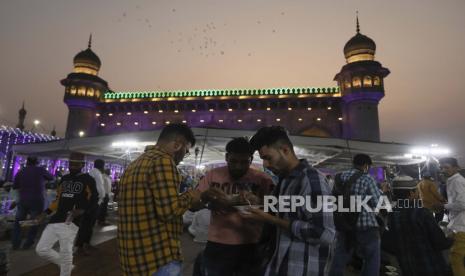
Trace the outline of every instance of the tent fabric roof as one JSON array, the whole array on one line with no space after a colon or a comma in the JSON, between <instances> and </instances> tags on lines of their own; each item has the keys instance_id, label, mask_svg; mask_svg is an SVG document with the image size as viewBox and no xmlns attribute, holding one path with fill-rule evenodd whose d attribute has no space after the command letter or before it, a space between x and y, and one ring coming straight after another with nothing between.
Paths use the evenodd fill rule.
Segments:
<instances>
[{"instance_id":1,"label":"tent fabric roof","mask_svg":"<svg viewBox=\"0 0 465 276\"><path fill-rule=\"evenodd\" d=\"M410 152L411 145L406 144L349 140L342 139L299 136L291 136L298 157L307 159L313 166L329 168L336 170L341 170L351 166L351 156L356 153L365 153L371 156L375 165L381 166L393 164L408 165L424 162L424 158L404 155ZM54 158L67 158L70 151L78 151L90 156L90 158L104 158L115 162L124 163L135 158L142 153L145 145L154 144L161 130L138 132L105 136L75 138L37 144L16 145L12 148L16 155L33 155ZM197 140L196 146L201 150L197 157L193 154L184 160L185 165L204 164L224 161L225 146L228 141L235 137L251 137L256 132L252 131L201 128L192 128ZM121 146L112 146L113 143L123 141L137 141L140 145L131 147ZM254 160L260 160L257 152Z\"/></svg>"}]
</instances>

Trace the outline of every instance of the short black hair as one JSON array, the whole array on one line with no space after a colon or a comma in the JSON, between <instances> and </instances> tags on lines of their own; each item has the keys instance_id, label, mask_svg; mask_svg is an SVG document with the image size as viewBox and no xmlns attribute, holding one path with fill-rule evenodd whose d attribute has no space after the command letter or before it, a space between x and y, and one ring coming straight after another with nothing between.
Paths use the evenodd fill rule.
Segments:
<instances>
[{"instance_id":1,"label":"short black hair","mask_svg":"<svg viewBox=\"0 0 465 276\"><path fill-rule=\"evenodd\" d=\"M194 134L190 128L185 124L169 124L163 128L159 136L158 140L165 141L167 141L173 139L174 137L179 135L184 137L187 141L191 143L191 147L195 145L196 141Z\"/></svg>"},{"instance_id":2,"label":"short black hair","mask_svg":"<svg viewBox=\"0 0 465 276\"><path fill-rule=\"evenodd\" d=\"M30 156L27 158L26 165L33 166L37 165L38 163L38 158L35 156Z\"/></svg>"},{"instance_id":3,"label":"short black hair","mask_svg":"<svg viewBox=\"0 0 465 276\"><path fill-rule=\"evenodd\" d=\"M439 159L439 163L442 164L448 164L454 167L459 167L458 162L456 158L449 157L446 157Z\"/></svg>"},{"instance_id":4,"label":"short black hair","mask_svg":"<svg viewBox=\"0 0 465 276\"><path fill-rule=\"evenodd\" d=\"M258 150L264 146L270 146L274 145L278 143L284 144L289 146L293 152L293 145L291 141L285 128L280 126L269 126L267 127L263 127L259 129L255 135L251 138L250 143L254 150Z\"/></svg>"},{"instance_id":5,"label":"short black hair","mask_svg":"<svg viewBox=\"0 0 465 276\"><path fill-rule=\"evenodd\" d=\"M357 166L372 165L372 161L370 157L366 154L356 154L353 159L353 165Z\"/></svg>"},{"instance_id":6,"label":"short black hair","mask_svg":"<svg viewBox=\"0 0 465 276\"><path fill-rule=\"evenodd\" d=\"M252 156L255 150L252 146L249 141L246 137L237 137L228 142L226 146L226 151L227 153L231 153L248 154Z\"/></svg>"},{"instance_id":7,"label":"short black hair","mask_svg":"<svg viewBox=\"0 0 465 276\"><path fill-rule=\"evenodd\" d=\"M94 162L94 167L98 169L103 170L105 165L105 161L101 159L96 159Z\"/></svg>"}]
</instances>

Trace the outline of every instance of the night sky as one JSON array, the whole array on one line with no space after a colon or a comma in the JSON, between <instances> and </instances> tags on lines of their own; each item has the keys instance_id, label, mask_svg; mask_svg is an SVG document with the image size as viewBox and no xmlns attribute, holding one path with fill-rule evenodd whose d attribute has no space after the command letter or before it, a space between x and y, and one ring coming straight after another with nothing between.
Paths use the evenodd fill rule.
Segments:
<instances>
[{"instance_id":1,"label":"night sky","mask_svg":"<svg viewBox=\"0 0 465 276\"><path fill-rule=\"evenodd\" d=\"M434 143L450 147L462 160L465 155L465 36L463 30L465 23L465 1L439 1L433 0L411 1L372 1L246 0L197 0L135 1L111 0L102 1L24 0L4 1L0 2L0 94L0 124L15 126L17 122L17 111L25 99L27 112L26 128L31 129L34 118L41 120L40 131L49 132L55 124L59 135L64 135L67 113L67 109L63 101L64 90L59 81L72 71L72 60L75 54L86 48L89 34L93 34L93 51L101 58L102 66L99 76L108 81L111 89L118 91L134 91L293 87L312 86L335 86L334 76L345 63L342 50L344 45L355 33L355 11L359 11L361 33L371 37L377 44L376 59L392 71L385 81L386 95L379 107L382 140L427 145Z\"/></svg>"}]
</instances>

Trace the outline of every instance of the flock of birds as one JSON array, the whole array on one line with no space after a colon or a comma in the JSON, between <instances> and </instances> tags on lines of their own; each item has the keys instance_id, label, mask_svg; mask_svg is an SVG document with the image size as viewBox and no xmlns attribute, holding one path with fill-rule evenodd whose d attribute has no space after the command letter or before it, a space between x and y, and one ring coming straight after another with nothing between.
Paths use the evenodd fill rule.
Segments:
<instances>
[{"instance_id":1,"label":"flock of birds","mask_svg":"<svg viewBox=\"0 0 465 276\"><path fill-rule=\"evenodd\" d=\"M196 26L192 26L192 29L188 33L184 32L178 32L167 29L168 34L171 38L169 41L171 47L178 53L188 51L199 54L201 56L206 58L216 56L222 56L226 54L224 42L218 40L217 38L222 30L223 29L228 27L228 23L225 23L218 25L213 22L208 22L208 23ZM132 20L134 20L128 12L122 12L117 19L117 23L123 24ZM151 29L154 27L150 19L136 16L135 20L140 23L146 28ZM272 35L277 33L276 27L269 30ZM264 23L260 20L256 20L255 24L260 25ZM136 10L143 10L142 6L136 5ZM253 55L253 50L246 53L249 57ZM176 8L172 8L171 11L174 15L177 12ZM233 45L237 43L236 39L231 41ZM280 15L285 17L285 12L281 12Z\"/></svg>"}]
</instances>

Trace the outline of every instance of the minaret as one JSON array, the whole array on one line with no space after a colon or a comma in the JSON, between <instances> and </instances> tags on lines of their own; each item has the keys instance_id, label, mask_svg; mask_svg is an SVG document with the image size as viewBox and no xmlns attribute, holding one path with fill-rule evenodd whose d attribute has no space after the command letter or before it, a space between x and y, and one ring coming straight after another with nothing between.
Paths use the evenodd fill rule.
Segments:
<instances>
[{"instance_id":1,"label":"minaret","mask_svg":"<svg viewBox=\"0 0 465 276\"><path fill-rule=\"evenodd\" d=\"M19 111L18 123L16 127L20 129L20 130L24 130L25 127L24 124L25 119L27 112L25 109L25 104L23 100L22 107Z\"/></svg>"},{"instance_id":2,"label":"minaret","mask_svg":"<svg viewBox=\"0 0 465 276\"><path fill-rule=\"evenodd\" d=\"M85 133L85 136L91 136L95 135L97 130L95 117L97 105L103 95L108 89L108 83L99 77L98 74L101 64L99 57L91 50L92 44L92 33L89 40L87 49L80 52L74 57L74 69L72 73L68 74L67 78L63 79L61 83L65 88L65 92L64 101L67 105L69 110L65 138L72 138L80 137L79 133Z\"/></svg>"},{"instance_id":3,"label":"minaret","mask_svg":"<svg viewBox=\"0 0 465 276\"><path fill-rule=\"evenodd\" d=\"M378 105L380 101L384 96L384 78L390 73L389 69L383 67L375 58L376 44L372 39L360 33L360 25L357 13L356 22L356 35L347 42L344 47L344 53L347 64L343 66L341 70L333 79L337 82L342 95L343 133L343 138L372 141L380 141L380 135L378 109Z\"/></svg>"}]
</instances>

